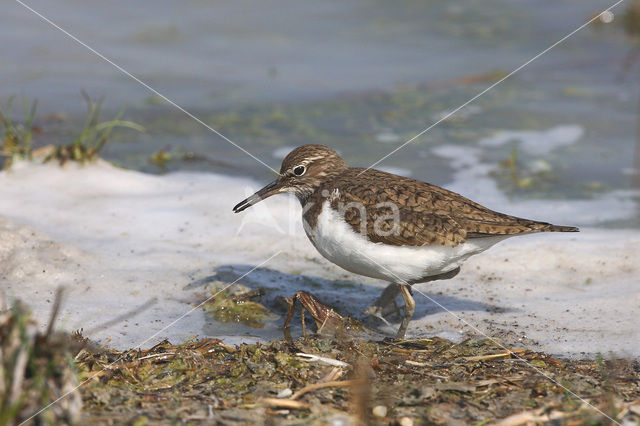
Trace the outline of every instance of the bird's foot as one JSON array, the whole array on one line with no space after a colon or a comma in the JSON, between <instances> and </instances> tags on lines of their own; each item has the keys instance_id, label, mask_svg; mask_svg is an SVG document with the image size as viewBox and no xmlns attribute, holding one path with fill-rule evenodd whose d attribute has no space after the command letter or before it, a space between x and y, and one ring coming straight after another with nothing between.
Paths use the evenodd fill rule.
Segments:
<instances>
[{"instance_id":1,"label":"bird's foot","mask_svg":"<svg viewBox=\"0 0 640 426\"><path fill-rule=\"evenodd\" d=\"M372 305L364 311L364 314L369 316L374 317L380 320L390 327L392 326L390 322L385 319L383 315L383 311L380 307L373 305Z\"/></svg>"},{"instance_id":2,"label":"bird's foot","mask_svg":"<svg viewBox=\"0 0 640 426\"><path fill-rule=\"evenodd\" d=\"M390 315L396 314L400 316L400 313L402 308L397 305L396 300L397 295L400 293L400 288L398 284L392 283L387 286L377 300L369 307L364 312L364 314L379 319L388 326L392 326L386 318Z\"/></svg>"}]
</instances>

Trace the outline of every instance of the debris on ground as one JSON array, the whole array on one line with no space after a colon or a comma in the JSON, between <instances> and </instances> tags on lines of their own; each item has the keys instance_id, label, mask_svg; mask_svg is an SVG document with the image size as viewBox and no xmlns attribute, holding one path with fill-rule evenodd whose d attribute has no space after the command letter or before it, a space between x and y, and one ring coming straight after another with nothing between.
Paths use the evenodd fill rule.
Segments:
<instances>
[{"instance_id":1,"label":"debris on ground","mask_svg":"<svg viewBox=\"0 0 640 426\"><path fill-rule=\"evenodd\" d=\"M53 327L60 304L61 292L58 292L48 327L44 334L38 331L36 322L31 318L29 308L19 301L15 301L10 308L5 306L0 311L0 425L19 424L32 418L36 424L76 424L80 421L83 403L78 387L77 370L71 354L85 343L81 337L53 331ZM41 409L60 398L59 402L50 406L46 411Z\"/></svg>"},{"instance_id":2,"label":"debris on ground","mask_svg":"<svg viewBox=\"0 0 640 426\"><path fill-rule=\"evenodd\" d=\"M284 299L288 305L288 309L283 328L288 328L295 312L296 300L301 306L301 320L303 335L306 335L305 313L307 310L315 321L317 332L322 333L325 328L333 333L355 331L353 332L363 331L363 326L355 320L349 317L345 317L341 315L334 309L320 301L318 298L305 291L298 291L291 297Z\"/></svg>"},{"instance_id":3,"label":"debris on ground","mask_svg":"<svg viewBox=\"0 0 640 426\"><path fill-rule=\"evenodd\" d=\"M561 359L524 348L506 348L490 339L468 339L458 343L439 338L396 340L363 338L354 333L317 333L265 343L229 345L218 339L192 339L179 345L164 341L148 349L122 351L90 345L76 334L74 341L83 346L61 345L56 340L39 337L25 339L23 329L29 317L15 308L2 313L0 327L2 342L2 402L21 400L19 414L8 418L3 404L3 424L19 421L80 384L84 385L42 413L42 423L121 424L302 424L387 425L454 424L484 424L517 425L551 423L572 425L589 424L640 423L640 361L636 359ZM332 317L314 297L296 296L305 308ZM19 397L4 390L16 388L9 380L20 370L24 376ZM13 361L27 343L32 361L24 365ZM248 299L234 293L234 303L246 303ZM330 321L321 321L318 328L323 332Z\"/></svg>"},{"instance_id":4,"label":"debris on ground","mask_svg":"<svg viewBox=\"0 0 640 426\"><path fill-rule=\"evenodd\" d=\"M470 340L457 344L440 338L387 341L342 340L315 334L297 339L231 347L216 339L195 340L179 345L163 342L148 350L120 352L106 349L93 353L86 351L76 357L81 379L95 377L81 390L85 407L83 422L100 422L115 418L116 423L131 423L143 418L155 422L164 421L168 423L202 421L224 424L250 424L261 418L265 423L286 424L304 421L308 424L329 424L342 418L343 424L475 424L489 422L512 425L557 421L561 424L610 424L610 420L640 422L640 361L619 359L565 360L524 349L505 351L488 340Z\"/></svg>"}]
</instances>

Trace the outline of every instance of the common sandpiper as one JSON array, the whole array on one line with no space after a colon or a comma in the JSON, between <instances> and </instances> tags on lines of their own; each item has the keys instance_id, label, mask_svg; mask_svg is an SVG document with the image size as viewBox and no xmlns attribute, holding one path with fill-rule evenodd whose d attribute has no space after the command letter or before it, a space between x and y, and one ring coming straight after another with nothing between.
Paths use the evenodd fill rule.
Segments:
<instances>
[{"instance_id":1,"label":"common sandpiper","mask_svg":"<svg viewBox=\"0 0 640 426\"><path fill-rule=\"evenodd\" d=\"M455 277L466 259L509 237L538 232L578 232L578 227L562 226L512 216L491 210L456 193L428 183L377 170L349 167L335 151L324 145L303 145L291 151L283 161L278 178L235 206L232 211L238 213L266 198L279 193L291 193L296 195L303 208L302 218L306 234L317 250L328 260L353 273L392 282L368 312L377 314L400 293L404 300L404 315L396 337L400 339L404 337L415 307L410 285Z\"/></svg>"}]
</instances>

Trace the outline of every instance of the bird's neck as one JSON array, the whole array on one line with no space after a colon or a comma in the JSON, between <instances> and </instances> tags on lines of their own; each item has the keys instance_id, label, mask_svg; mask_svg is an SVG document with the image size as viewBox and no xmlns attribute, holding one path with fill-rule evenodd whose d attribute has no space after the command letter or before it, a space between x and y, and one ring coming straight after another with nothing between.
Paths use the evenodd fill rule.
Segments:
<instances>
[{"instance_id":1,"label":"bird's neck","mask_svg":"<svg viewBox=\"0 0 640 426\"><path fill-rule=\"evenodd\" d=\"M349 170L348 166L340 164L340 167L331 168L320 173L317 180L313 184L297 189L296 194L303 208L304 208L307 203L312 202L321 202L322 198L326 198L326 194L323 194L329 189L331 189L332 183L339 177Z\"/></svg>"}]
</instances>

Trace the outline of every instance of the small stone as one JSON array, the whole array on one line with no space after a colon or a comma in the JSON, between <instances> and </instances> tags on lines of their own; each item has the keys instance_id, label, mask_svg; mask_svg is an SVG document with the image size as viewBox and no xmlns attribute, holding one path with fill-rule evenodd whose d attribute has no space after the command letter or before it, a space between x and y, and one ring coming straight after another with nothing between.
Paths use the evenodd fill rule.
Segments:
<instances>
[{"instance_id":1,"label":"small stone","mask_svg":"<svg viewBox=\"0 0 640 426\"><path fill-rule=\"evenodd\" d=\"M382 405L377 405L379 406L375 406L372 410L373 415L381 418L386 416L387 412L387 407Z\"/></svg>"},{"instance_id":2,"label":"small stone","mask_svg":"<svg viewBox=\"0 0 640 426\"><path fill-rule=\"evenodd\" d=\"M398 424L401 426L413 426L413 420L409 417L403 417L399 419Z\"/></svg>"},{"instance_id":3,"label":"small stone","mask_svg":"<svg viewBox=\"0 0 640 426\"><path fill-rule=\"evenodd\" d=\"M291 389L287 388L286 388L282 390L277 394L277 398L286 398L290 397L293 393Z\"/></svg>"}]
</instances>

